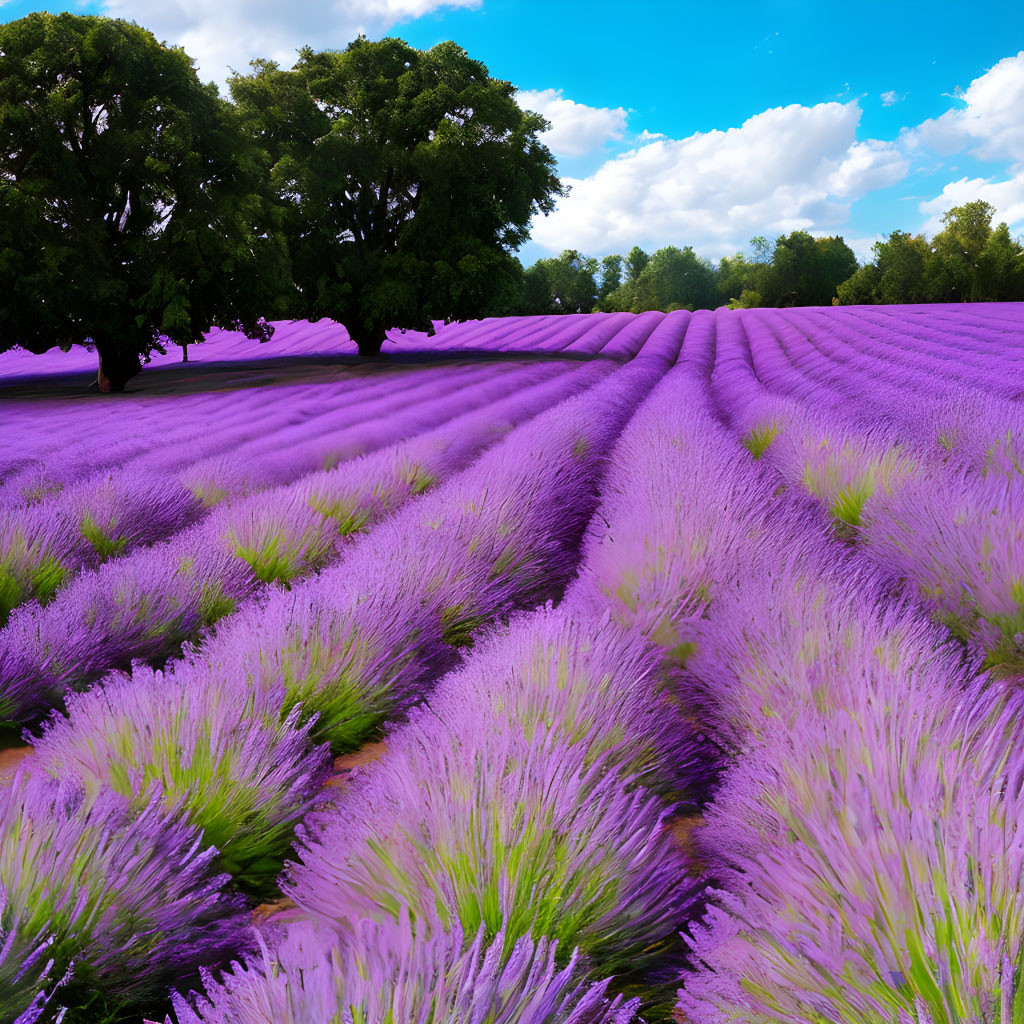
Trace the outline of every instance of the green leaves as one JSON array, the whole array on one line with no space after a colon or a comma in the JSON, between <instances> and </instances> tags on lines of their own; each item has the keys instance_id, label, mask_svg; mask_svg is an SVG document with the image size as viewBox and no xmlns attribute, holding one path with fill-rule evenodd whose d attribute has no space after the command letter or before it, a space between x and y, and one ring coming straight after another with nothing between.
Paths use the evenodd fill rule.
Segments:
<instances>
[{"instance_id":1,"label":"green leaves","mask_svg":"<svg viewBox=\"0 0 1024 1024\"><path fill-rule=\"evenodd\" d=\"M150 32L128 22L97 17L38 13L0 27L0 253L0 350L17 343L34 351L94 341L116 391L163 335L180 344L199 341L212 324L265 338L270 332L259 320L273 294L287 290L287 262L267 199L266 161L243 131L236 111L209 87L201 85L185 52L160 45Z\"/></svg>"},{"instance_id":2,"label":"green leaves","mask_svg":"<svg viewBox=\"0 0 1024 1024\"><path fill-rule=\"evenodd\" d=\"M254 61L251 75L236 75L229 84L245 129L269 155L277 211L290 247L301 315L333 318L344 323L364 354L378 352L384 329L395 324L427 328L429 319L487 315L489 302L503 302L521 273L509 250L525 239L531 216L550 211L560 190L551 154L536 138L546 123L516 105L510 83L490 78L486 68L450 41L421 52L392 37L373 43L362 36L341 53L303 50L292 70L284 71L271 61Z\"/></svg>"}]
</instances>

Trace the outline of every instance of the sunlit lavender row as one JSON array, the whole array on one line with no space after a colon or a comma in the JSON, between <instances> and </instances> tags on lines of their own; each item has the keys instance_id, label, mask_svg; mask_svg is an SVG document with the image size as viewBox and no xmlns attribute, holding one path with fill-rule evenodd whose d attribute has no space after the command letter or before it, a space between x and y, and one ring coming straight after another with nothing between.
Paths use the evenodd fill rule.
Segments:
<instances>
[{"instance_id":1,"label":"sunlit lavender row","mask_svg":"<svg viewBox=\"0 0 1024 1024\"><path fill-rule=\"evenodd\" d=\"M119 397L77 391L75 358L0 356L0 617L0 910L0 1021L189 1024L625 1024L629 1022L927 1024L1024 1020L1024 375L1024 309L1011 303L512 317L389 332L385 360L361 361L339 324L283 324L264 346L218 331L179 364L171 346Z\"/></svg>"}]
</instances>

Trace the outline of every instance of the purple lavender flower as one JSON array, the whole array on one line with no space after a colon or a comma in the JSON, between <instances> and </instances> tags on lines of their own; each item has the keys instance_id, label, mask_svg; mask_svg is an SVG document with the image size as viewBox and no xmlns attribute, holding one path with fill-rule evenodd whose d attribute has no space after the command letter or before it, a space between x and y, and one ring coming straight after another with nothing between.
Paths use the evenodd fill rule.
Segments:
<instances>
[{"instance_id":1,"label":"purple lavender flower","mask_svg":"<svg viewBox=\"0 0 1024 1024\"><path fill-rule=\"evenodd\" d=\"M932 701L920 690L887 702L868 692L857 708L825 717L806 713L790 728L777 724L729 778L702 833L702 847L714 854L727 891L694 942L699 972L685 983L679 1005L689 1019L703 1023L741 1018L769 1022L800 1020L915 1020L996 1019L1022 999L1014 969L1024 951L1016 923L1024 912L1024 859L1016 825L1022 810L1018 765L1014 786L1007 791L1007 764L1015 759L1021 706L1003 712L1004 701L978 687L972 700L981 700L980 731L955 713L943 718L941 689Z\"/></svg>"},{"instance_id":2,"label":"purple lavender flower","mask_svg":"<svg viewBox=\"0 0 1024 1024\"><path fill-rule=\"evenodd\" d=\"M763 467L750 465L711 411L707 389L684 363L663 378L618 440L602 489L602 503L585 536L583 567L567 598L599 613L608 608L617 620L641 631L677 661L684 662L693 649L691 619L716 592L726 589L760 545L774 545L777 531L806 527L806 510L776 499L777 480Z\"/></svg>"},{"instance_id":3,"label":"purple lavender flower","mask_svg":"<svg viewBox=\"0 0 1024 1024\"><path fill-rule=\"evenodd\" d=\"M54 994L68 981L72 972L70 967L63 976L55 976L55 961L49 954L54 939L42 932L34 937L9 929L5 887L0 883L0 1017L15 1024L35 1024L42 1016Z\"/></svg>"},{"instance_id":4,"label":"purple lavender flower","mask_svg":"<svg viewBox=\"0 0 1024 1024\"><path fill-rule=\"evenodd\" d=\"M80 790L21 772L0 793L0 884L7 893L2 922L9 954L23 962L34 956L42 935L49 944L46 956L54 961L53 976L58 977L74 962L74 984L123 998L158 990L162 981L237 946L242 937L238 901L222 892L226 876L213 876L209 865L217 850L203 846L201 832L163 813L158 792L140 814L131 811L127 801L108 789L86 802ZM14 990L27 1009L38 994L37 983L28 976Z\"/></svg>"},{"instance_id":5,"label":"purple lavender flower","mask_svg":"<svg viewBox=\"0 0 1024 1024\"><path fill-rule=\"evenodd\" d=\"M0 628L6 623L10 612L20 604L33 598L43 602L48 601L66 582L70 574L83 557L86 544L71 522L34 507L21 510L0 510Z\"/></svg>"},{"instance_id":6,"label":"purple lavender flower","mask_svg":"<svg viewBox=\"0 0 1024 1024\"><path fill-rule=\"evenodd\" d=\"M430 714L458 729L466 716L522 728L528 739L542 733L555 742L579 746L587 763L605 755L605 766L678 800L691 799L710 768L692 724L681 714L676 698L676 682L662 664L661 652L636 631L628 631L606 616L594 619L583 610L564 603L557 611L550 607L514 616L509 626L484 636L474 644L472 656L462 667L441 680L428 699Z\"/></svg>"},{"instance_id":7,"label":"purple lavender flower","mask_svg":"<svg viewBox=\"0 0 1024 1024\"><path fill-rule=\"evenodd\" d=\"M661 800L613 769L617 752L564 741L542 729L529 736L519 724L481 716L474 710L454 721L423 714L389 737L386 756L345 787L337 804L313 820L315 829L300 849L301 861L284 887L299 906L349 933L362 918L396 917L406 903L416 919L434 907L446 929L456 922L471 935L482 925L488 938L504 932L507 953L522 935L546 936L578 945L607 974L641 969L670 942L692 902L693 884L687 882L687 862L665 827L668 812Z\"/></svg>"},{"instance_id":8,"label":"purple lavender flower","mask_svg":"<svg viewBox=\"0 0 1024 1024\"><path fill-rule=\"evenodd\" d=\"M124 471L110 474L102 481L64 491L59 500L63 512L75 521L100 560L120 555L139 545L152 543L195 522L199 517L202 505L193 493L178 483L137 472Z\"/></svg>"},{"instance_id":9,"label":"purple lavender flower","mask_svg":"<svg viewBox=\"0 0 1024 1024\"><path fill-rule=\"evenodd\" d=\"M256 582L248 566L225 549L208 551L202 561L195 559L188 530L164 544L103 565L96 573L81 576L44 609L27 606L17 609L0 637L0 705L11 718L28 721L57 702L67 687L81 686L109 668L126 667L134 657L157 659L176 653L181 643L232 610L238 601L254 589Z\"/></svg>"},{"instance_id":10,"label":"purple lavender flower","mask_svg":"<svg viewBox=\"0 0 1024 1024\"><path fill-rule=\"evenodd\" d=\"M308 734L313 722L297 726L298 708L282 721L283 687L264 692L251 689L243 680L207 675L185 663L166 674L137 666L131 677L113 677L85 693L68 696L67 717L56 715L35 742L31 768L63 781L79 783L92 800L109 787L130 800L138 811L150 800L153 779L160 785L165 807L203 830L204 842L218 849L217 865L242 885L259 886L279 871L295 825L309 808L331 764L326 747L312 748Z\"/></svg>"},{"instance_id":11,"label":"purple lavender flower","mask_svg":"<svg viewBox=\"0 0 1024 1024\"><path fill-rule=\"evenodd\" d=\"M988 666L1010 675L1024 674L1024 644L1019 636L1024 632L1024 476L961 474L931 480L905 490L877 508L867 521L863 533L866 552L875 560L889 566L914 584L923 601L954 634L986 657Z\"/></svg>"},{"instance_id":12,"label":"purple lavender flower","mask_svg":"<svg viewBox=\"0 0 1024 1024\"><path fill-rule=\"evenodd\" d=\"M236 966L218 981L206 974L206 994L187 1001L178 994L173 998L177 1024L221 1024L241 1020L257 1024L320 1024L324 1022L400 1024L627 1024L635 1018L636 1002L606 996L608 981L586 982L584 964L575 952L561 969L556 964L556 943L523 937L506 953L503 934L486 945L482 930L468 943L457 926L449 933L439 930L429 917L413 925L407 912L396 921L360 921L352 943L339 942L337 935L304 921L260 940L260 955Z\"/></svg>"}]
</instances>

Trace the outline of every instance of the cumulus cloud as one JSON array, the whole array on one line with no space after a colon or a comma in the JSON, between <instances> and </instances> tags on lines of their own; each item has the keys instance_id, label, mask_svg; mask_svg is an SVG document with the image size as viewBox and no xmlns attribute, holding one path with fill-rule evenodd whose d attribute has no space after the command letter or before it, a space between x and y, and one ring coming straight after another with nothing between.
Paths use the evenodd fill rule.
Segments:
<instances>
[{"instance_id":1,"label":"cumulus cloud","mask_svg":"<svg viewBox=\"0 0 1024 1024\"><path fill-rule=\"evenodd\" d=\"M779 234L794 230L829 231L846 222L850 202L868 191L896 183L908 172L908 163L894 143L855 139L861 112L857 101L773 108L753 116L737 128L695 134L679 140L655 140L611 159L586 179L563 179L572 189L548 217L535 219L532 238L551 252L571 247L600 254L637 243L650 247L691 243L698 252L713 258L741 249L752 234Z\"/></svg>"},{"instance_id":2,"label":"cumulus cloud","mask_svg":"<svg viewBox=\"0 0 1024 1024\"><path fill-rule=\"evenodd\" d=\"M271 58L287 68L294 63L297 49L307 44L319 48L343 48L363 31L369 35L385 32L399 20L418 17L440 8L479 7L483 0L334 0L325 4L322 0L292 0L285 4L275 0L139 0L101 0L104 14L134 20L150 29L159 40L182 45L195 60L202 80L223 83L232 69L247 73L249 60L259 57Z\"/></svg>"},{"instance_id":3,"label":"cumulus cloud","mask_svg":"<svg viewBox=\"0 0 1024 1024\"><path fill-rule=\"evenodd\" d=\"M954 97L963 101L964 106L947 111L936 119L929 119L906 133L905 141L912 146L923 145L941 154L951 154L967 149L976 157L986 160L1008 159L1024 167L1024 118L1020 115L1024 107L1024 50L1013 56L1005 58Z\"/></svg>"},{"instance_id":4,"label":"cumulus cloud","mask_svg":"<svg viewBox=\"0 0 1024 1024\"><path fill-rule=\"evenodd\" d=\"M622 138L626 127L627 111L622 108L591 107L564 97L563 90L550 88L543 90L518 90L516 100L521 108L538 113L551 123L551 129L541 134L540 138L556 156L580 156L610 140Z\"/></svg>"},{"instance_id":5,"label":"cumulus cloud","mask_svg":"<svg viewBox=\"0 0 1024 1024\"><path fill-rule=\"evenodd\" d=\"M1003 181L994 181L982 178L964 178L946 185L938 196L920 203L918 207L921 213L929 215L922 229L929 237L942 229L941 215L952 208L979 199L989 202L996 210L993 223L1004 221L1017 230L1024 228L1024 170Z\"/></svg>"},{"instance_id":6,"label":"cumulus cloud","mask_svg":"<svg viewBox=\"0 0 1024 1024\"><path fill-rule=\"evenodd\" d=\"M882 105L887 107L894 105L903 98L895 91L886 91L881 94Z\"/></svg>"},{"instance_id":7,"label":"cumulus cloud","mask_svg":"<svg viewBox=\"0 0 1024 1024\"><path fill-rule=\"evenodd\" d=\"M842 197L857 197L874 190L886 187L899 181L906 175L909 165L903 153L891 142L871 139L852 143L836 170L829 176L828 183L830 192Z\"/></svg>"}]
</instances>

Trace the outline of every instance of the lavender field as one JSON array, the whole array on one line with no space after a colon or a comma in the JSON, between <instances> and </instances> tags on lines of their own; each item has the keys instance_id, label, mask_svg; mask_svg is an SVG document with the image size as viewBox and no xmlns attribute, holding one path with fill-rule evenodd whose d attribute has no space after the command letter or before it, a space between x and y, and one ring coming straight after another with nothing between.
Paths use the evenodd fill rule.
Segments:
<instances>
[{"instance_id":1,"label":"lavender field","mask_svg":"<svg viewBox=\"0 0 1024 1024\"><path fill-rule=\"evenodd\" d=\"M218 330L182 364L174 346L115 397L87 392L92 354L0 357L0 1022L208 1024L616 1024L673 1020L695 1024L1018 1024L1024 1017L1024 308L1020 303L513 316L389 334L384 360L362 360L338 324L284 321L266 346Z\"/></svg>"}]
</instances>

